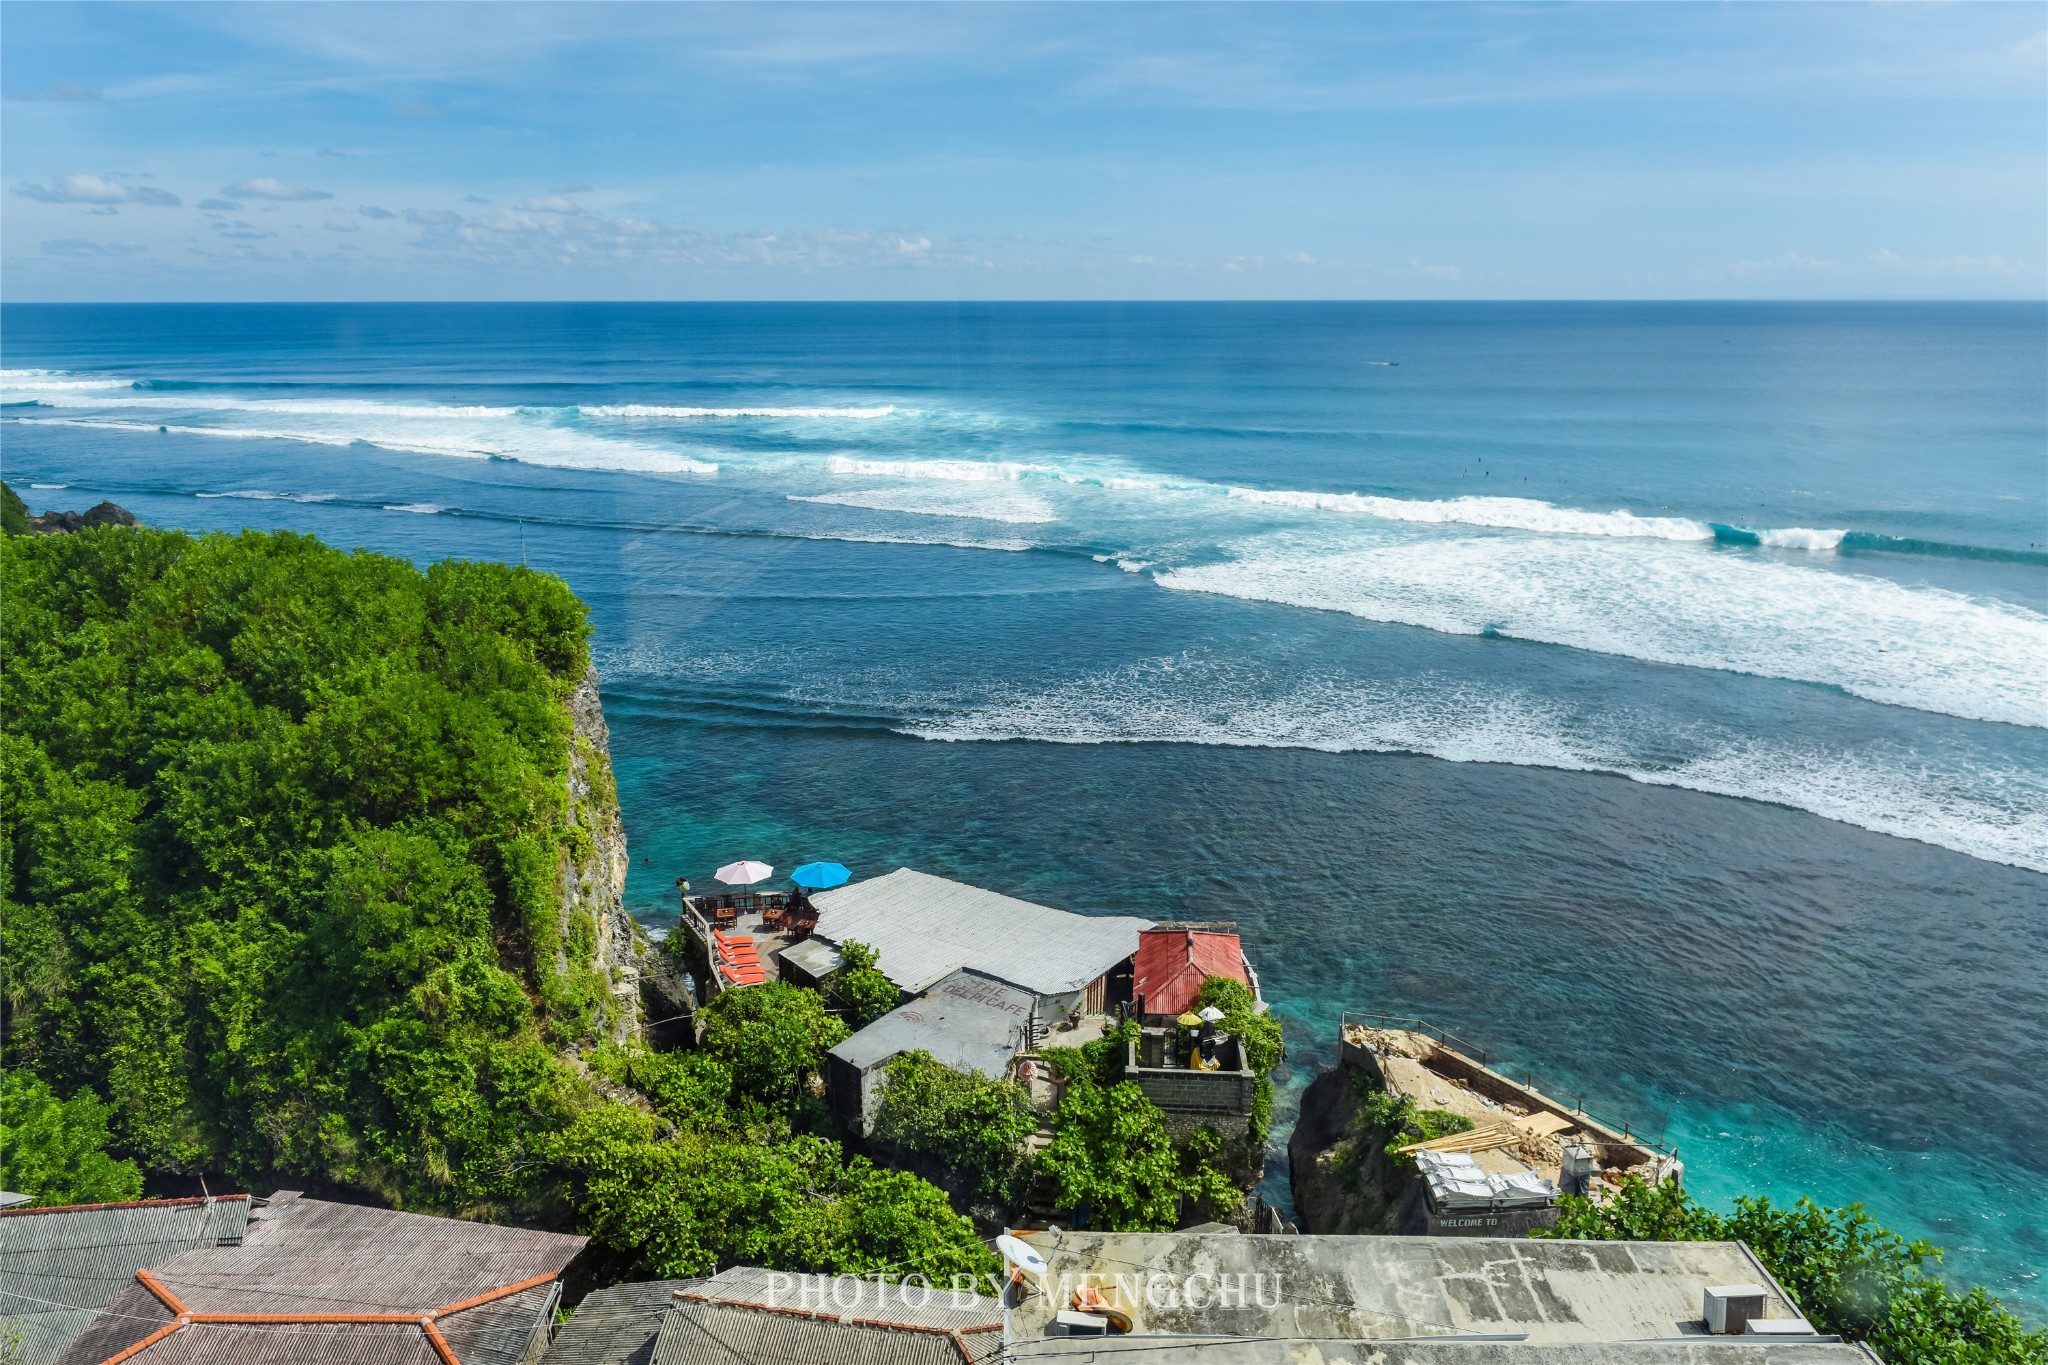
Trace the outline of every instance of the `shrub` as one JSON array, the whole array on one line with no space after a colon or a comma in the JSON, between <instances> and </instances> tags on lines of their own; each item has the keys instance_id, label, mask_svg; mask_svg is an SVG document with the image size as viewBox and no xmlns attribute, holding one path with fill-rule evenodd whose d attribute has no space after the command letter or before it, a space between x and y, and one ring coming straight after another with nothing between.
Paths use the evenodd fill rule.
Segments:
<instances>
[{"instance_id":1,"label":"shrub","mask_svg":"<svg viewBox=\"0 0 2048 1365\"><path fill-rule=\"evenodd\" d=\"M31 1196L36 1205L119 1202L140 1198L142 1174L133 1162L115 1159L103 1150L108 1140L108 1107L88 1090L61 1101L43 1082L19 1070L0 1071L0 1187Z\"/></svg>"},{"instance_id":2,"label":"shrub","mask_svg":"<svg viewBox=\"0 0 2048 1365\"><path fill-rule=\"evenodd\" d=\"M1038 1118L1022 1085L952 1070L922 1051L912 1051L891 1061L875 1121L875 1136L936 1160L961 1176L974 1197L1008 1204L1014 1200L1027 1170L1022 1144L1038 1127Z\"/></svg>"},{"instance_id":3,"label":"shrub","mask_svg":"<svg viewBox=\"0 0 2048 1365\"><path fill-rule=\"evenodd\" d=\"M874 949L860 943L850 941L840 947L841 966L829 982L829 990L850 1010L852 1028L856 1030L863 1028L896 1008L902 999L902 992L877 968L878 956Z\"/></svg>"}]
</instances>

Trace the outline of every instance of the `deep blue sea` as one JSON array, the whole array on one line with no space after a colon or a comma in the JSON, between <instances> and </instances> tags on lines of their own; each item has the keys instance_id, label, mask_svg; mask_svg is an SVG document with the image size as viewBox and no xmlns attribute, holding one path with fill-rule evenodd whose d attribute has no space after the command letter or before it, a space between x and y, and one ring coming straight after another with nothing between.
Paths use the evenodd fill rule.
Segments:
<instances>
[{"instance_id":1,"label":"deep blue sea","mask_svg":"<svg viewBox=\"0 0 2048 1365\"><path fill-rule=\"evenodd\" d=\"M2048 311L2037 305L1185 305L8 306L0 463L35 511L114 499L154 525L287 527L402 556L520 559L560 574L590 603L634 865L629 904L651 918L669 912L673 880L739 857L842 860L864 876L907 864L1072 909L1238 920L1290 1037L1293 1090L1330 1055L1343 1008L1415 1011L1678 1145L1694 1190L1721 1204L1743 1190L1866 1202L1885 1222L1947 1245L1955 1272L2048 1315L2048 772Z\"/></svg>"}]
</instances>

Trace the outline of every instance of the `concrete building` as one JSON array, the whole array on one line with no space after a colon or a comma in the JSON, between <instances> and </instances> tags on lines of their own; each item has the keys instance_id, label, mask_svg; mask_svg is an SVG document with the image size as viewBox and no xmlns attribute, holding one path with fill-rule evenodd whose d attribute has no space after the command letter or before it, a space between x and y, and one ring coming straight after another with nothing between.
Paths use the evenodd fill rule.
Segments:
<instances>
[{"instance_id":1,"label":"concrete building","mask_svg":"<svg viewBox=\"0 0 2048 1365\"><path fill-rule=\"evenodd\" d=\"M843 1123L864 1136L870 1132L882 1091L886 1088L885 1069L890 1061L908 1052L922 1050L953 1070L1004 1081L1017 1055L1029 1047L1036 999L1029 991L965 967L941 979L922 994L844 1040L829 1052L824 1070L828 1099Z\"/></svg>"},{"instance_id":2,"label":"concrete building","mask_svg":"<svg viewBox=\"0 0 2048 1365\"><path fill-rule=\"evenodd\" d=\"M1461 1238L1275 1236L1045 1232L1023 1236L1047 1261L1044 1287L1019 1290L1011 1311L1009 1347L1018 1358L1107 1359L1152 1348L1132 1359L1169 1359L1178 1348L1204 1362L1442 1365L1874 1365L1867 1351L1815 1335L1761 1263L1740 1243L1633 1243ZM1703 1310L1711 1290L1724 1293L1734 1286L1747 1296L1745 1335L1710 1334ZM1129 1333L1101 1336L1083 1311L1092 1295L1129 1321Z\"/></svg>"},{"instance_id":3,"label":"concrete building","mask_svg":"<svg viewBox=\"0 0 2048 1365\"><path fill-rule=\"evenodd\" d=\"M1154 922L1134 917L1078 915L906 868L812 896L819 920L810 937L778 954L793 979L816 983L839 966L838 945L856 941L877 950L877 968L908 995L920 995L957 970L968 968L1031 993L1041 1022L1075 1012L1098 1013L1128 997L1129 983L1121 974L1137 950L1139 934Z\"/></svg>"},{"instance_id":4,"label":"concrete building","mask_svg":"<svg viewBox=\"0 0 2048 1365\"><path fill-rule=\"evenodd\" d=\"M148 1365L271 1365L275 1362L345 1361L352 1365L531 1365L545 1348L560 1291L559 1274L584 1246L586 1238L308 1199L288 1190L261 1202L239 1239L184 1253L141 1271L60 1357L60 1365L103 1365L116 1360Z\"/></svg>"}]
</instances>

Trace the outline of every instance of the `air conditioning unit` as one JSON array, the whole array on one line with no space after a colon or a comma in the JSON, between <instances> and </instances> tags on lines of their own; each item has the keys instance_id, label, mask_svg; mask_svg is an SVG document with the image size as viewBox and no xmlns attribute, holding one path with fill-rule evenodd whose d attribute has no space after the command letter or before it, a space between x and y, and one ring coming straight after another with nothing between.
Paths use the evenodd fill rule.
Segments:
<instances>
[{"instance_id":1,"label":"air conditioning unit","mask_svg":"<svg viewBox=\"0 0 2048 1365\"><path fill-rule=\"evenodd\" d=\"M1703 1292L1703 1318L1708 1332L1717 1335L1740 1335L1751 1320L1763 1318L1768 1292L1762 1285L1707 1286Z\"/></svg>"}]
</instances>

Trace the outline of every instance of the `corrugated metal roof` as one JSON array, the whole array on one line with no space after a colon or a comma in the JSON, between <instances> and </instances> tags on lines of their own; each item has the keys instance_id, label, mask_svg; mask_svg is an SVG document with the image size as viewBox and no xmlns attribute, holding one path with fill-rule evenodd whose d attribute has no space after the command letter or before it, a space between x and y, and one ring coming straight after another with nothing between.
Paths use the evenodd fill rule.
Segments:
<instances>
[{"instance_id":1,"label":"corrugated metal roof","mask_svg":"<svg viewBox=\"0 0 2048 1365\"><path fill-rule=\"evenodd\" d=\"M1250 985L1239 934L1175 929L1152 929L1141 933L1134 963L1133 993L1144 998L1145 1013L1180 1015L1195 1005L1206 976L1221 976Z\"/></svg>"},{"instance_id":2,"label":"corrugated metal roof","mask_svg":"<svg viewBox=\"0 0 2048 1365\"><path fill-rule=\"evenodd\" d=\"M574 1310L568 1322L560 1328L545 1357L545 1365L651 1365L655 1340L675 1291L700 1285L701 1280L664 1280L619 1284L592 1292Z\"/></svg>"},{"instance_id":3,"label":"corrugated metal roof","mask_svg":"<svg viewBox=\"0 0 2048 1365\"><path fill-rule=\"evenodd\" d=\"M248 1195L211 1198L0 1211L0 1315L20 1322L26 1331L20 1357L22 1365L51 1365L118 1294L134 1285L134 1271L157 1266L184 1252L242 1236L251 1210Z\"/></svg>"},{"instance_id":4,"label":"corrugated metal roof","mask_svg":"<svg viewBox=\"0 0 2048 1365\"><path fill-rule=\"evenodd\" d=\"M1034 1000L1030 992L964 968L947 976L922 995L878 1019L832 1048L830 1053L863 1072L903 1052L922 1049L953 1070L978 1073L999 1081L1007 1076L1009 1064L1025 1041Z\"/></svg>"},{"instance_id":5,"label":"corrugated metal roof","mask_svg":"<svg viewBox=\"0 0 2048 1365\"><path fill-rule=\"evenodd\" d=\"M820 916L815 935L834 945L856 940L877 950L879 969L901 989L917 994L963 965L1028 989L1041 996L1062 995L1081 989L1136 952L1138 931L1151 927L1152 921L1132 917L1077 915L905 868L812 896Z\"/></svg>"},{"instance_id":6,"label":"corrugated metal roof","mask_svg":"<svg viewBox=\"0 0 2048 1365\"><path fill-rule=\"evenodd\" d=\"M554 1298L554 1278L583 1247L584 1238L286 1196L278 1196L248 1224L242 1245L185 1252L151 1270L156 1281L191 1313L272 1314L303 1318L327 1314L437 1314L437 1327L463 1365L517 1365ZM319 1339L317 1353L296 1358L401 1365L442 1365L417 1324L345 1323L226 1324L198 1321L157 1341L135 1358L146 1364L291 1359L295 1332ZM149 1287L131 1283L72 1345L60 1365L93 1365L139 1342L172 1318L172 1311ZM543 1282L508 1295L501 1291L535 1278ZM487 1302L463 1307L469 1299L496 1294Z\"/></svg>"}]
</instances>

